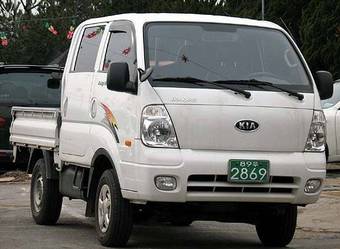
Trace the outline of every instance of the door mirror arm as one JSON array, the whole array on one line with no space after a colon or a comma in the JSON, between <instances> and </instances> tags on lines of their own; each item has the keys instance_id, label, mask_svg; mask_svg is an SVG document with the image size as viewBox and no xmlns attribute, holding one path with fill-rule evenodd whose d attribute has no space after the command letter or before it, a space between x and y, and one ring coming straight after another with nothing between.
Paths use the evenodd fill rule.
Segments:
<instances>
[{"instance_id":1,"label":"door mirror arm","mask_svg":"<svg viewBox=\"0 0 340 249\"><path fill-rule=\"evenodd\" d=\"M139 74L140 81L143 82L149 78L153 72L153 67L151 67L147 68L146 70L144 70L140 68L137 69Z\"/></svg>"}]
</instances>

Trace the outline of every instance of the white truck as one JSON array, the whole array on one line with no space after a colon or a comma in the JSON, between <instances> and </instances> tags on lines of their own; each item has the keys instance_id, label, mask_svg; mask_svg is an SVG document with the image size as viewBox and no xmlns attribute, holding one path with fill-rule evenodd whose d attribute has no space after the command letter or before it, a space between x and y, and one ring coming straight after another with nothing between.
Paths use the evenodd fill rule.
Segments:
<instances>
[{"instance_id":1,"label":"white truck","mask_svg":"<svg viewBox=\"0 0 340 249\"><path fill-rule=\"evenodd\" d=\"M87 201L86 215L95 217L98 239L104 246L122 246L127 243L135 220L154 218L177 225L187 225L196 220L212 220L224 222L243 222L255 225L259 238L264 245L285 246L292 240L296 226L297 206L304 206L318 200L326 173L325 152L325 120L319 100L332 96L333 89L331 74L325 71L316 72L315 81L301 53L291 37L280 27L270 22L219 16L180 14L126 14L87 20L75 30L61 83L61 105L59 109L13 107L10 139L16 157L21 146L31 148L28 172L32 172L31 195L31 207L34 220L39 224L55 224L59 218L63 197Z\"/></svg>"}]
</instances>

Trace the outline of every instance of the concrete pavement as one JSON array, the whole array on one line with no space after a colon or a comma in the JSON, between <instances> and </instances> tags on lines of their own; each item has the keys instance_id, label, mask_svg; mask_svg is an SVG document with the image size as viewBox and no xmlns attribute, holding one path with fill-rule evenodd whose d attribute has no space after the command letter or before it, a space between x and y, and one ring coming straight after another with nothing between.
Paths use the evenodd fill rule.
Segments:
<instances>
[{"instance_id":1,"label":"concrete pavement","mask_svg":"<svg viewBox=\"0 0 340 249\"><path fill-rule=\"evenodd\" d=\"M71 248L75 249L86 248L102 248L97 241L94 229L94 221L83 216L85 206L83 202L78 200L70 201L65 197L61 218L56 226L39 226L34 223L31 217L29 205L29 183L0 183L0 249L42 249ZM253 226L244 224L229 224L214 222L196 222L190 227L175 227L158 224L147 226L135 226L133 234L128 244L128 248L181 248L215 249L224 248L262 248ZM298 229L294 241L288 246L292 248L331 248L340 249L340 221L339 217L340 201L339 191L327 191L322 196L319 202L300 210Z\"/></svg>"}]
</instances>

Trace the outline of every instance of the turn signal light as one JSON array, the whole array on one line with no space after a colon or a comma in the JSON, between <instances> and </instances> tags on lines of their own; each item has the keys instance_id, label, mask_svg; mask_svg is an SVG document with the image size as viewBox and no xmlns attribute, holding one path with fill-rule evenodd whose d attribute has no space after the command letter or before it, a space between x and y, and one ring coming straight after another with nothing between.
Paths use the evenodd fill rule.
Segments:
<instances>
[{"instance_id":1,"label":"turn signal light","mask_svg":"<svg viewBox=\"0 0 340 249\"><path fill-rule=\"evenodd\" d=\"M325 148L326 140L326 120L323 111L314 111L313 115L309 134L306 143L305 147L305 151L312 152L324 152Z\"/></svg>"}]
</instances>

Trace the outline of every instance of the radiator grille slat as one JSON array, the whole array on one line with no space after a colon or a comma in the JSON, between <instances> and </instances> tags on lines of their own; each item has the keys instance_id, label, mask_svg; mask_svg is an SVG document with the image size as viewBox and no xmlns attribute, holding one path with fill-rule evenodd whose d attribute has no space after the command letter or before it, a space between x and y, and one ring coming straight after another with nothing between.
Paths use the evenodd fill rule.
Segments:
<instances>
[{"instance_id":1,"label":"radiator grille slat","mask_svg":"<svg viewBox=\"0 0 340 249\"><path fill-rule=\"evenodd\" d=\"M228 183L227 179L227 175L192 175L188 177L187 192L207 192L230 193L261 193L266 194L270 193L281 194L286 194L290 193L299 187L296 183L296 179L294 177L280 176L272 176L269 183L265 184L234 184Z\"/></svg>"}]
</instances>

